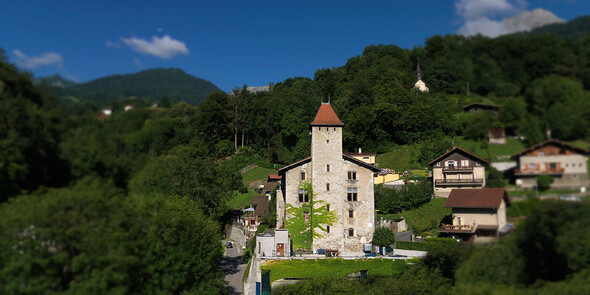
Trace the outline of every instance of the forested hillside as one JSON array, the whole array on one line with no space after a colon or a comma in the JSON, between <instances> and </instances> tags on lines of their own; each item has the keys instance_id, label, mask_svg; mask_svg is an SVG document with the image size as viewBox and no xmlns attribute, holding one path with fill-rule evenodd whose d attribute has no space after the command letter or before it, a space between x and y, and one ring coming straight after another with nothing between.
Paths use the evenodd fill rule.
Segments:
<instances>
[{"instance_id":1,"label":"forested hillside","mask_svg":"<svg viewBox=\"0 0 590 295\"><path fill-rule=\"evenodd\" d=\"M278 83L268 92L249 93L245 86L229 94L219 91L212 93L197 107L181 102L155 109L140 105L129 111L115 110L109 118L98 118L99 107L111 99L122 99L132 95L159 101L162 97L199 104L198 90L215 91L217 87L202 86L179 69L146 71L132 75L107 78L58 90L43 84L35 86L30 76L9 63L0 50L0 237L0 294L55 292L108 293L223 293L221 274L214 262L221 257L221 229L228 219L227 201L242 185L239 170L260 158L276 163L289 163L310 155L309 125L321 101L330 101L344 124L344 150L353 151L360 147L365 151L391 152L401 145L408 145L417 167L422 167L434 157L455 144L455 137L484 143L488 128L494 126L503 127L526 138L525 143L530 146L544 139L547 128L555 138L566 140L590 140L590 37L568 42L553 34L515 34L492 39L484 37L435 36L426 40L425 45L410 50L391 45L372 45L340 67L317 70L313 79L297 77ZM484 102L500 105L499 118L486 113L470 115L460 108L470 102ZM422 76L431 91L422 93L411 90L418 58L422 69ZM57 97L64 94L87 98L93 102L64 102ZM168 82L175 80L190 86L184 88ZM169 88L157 87L153 84L175 85Z\"/></svg>"},{"instance_id":2,"label":"forested hillside","mask_svg":"<svg viewBox=\"0 0 590 295\"><path fill-rule=\"evenodd\" d=\"M56 74L56 75L47 76L45 77L35 78L33 81L35 85L41 85L39 84L44 83L48 86L49 86L57 88L61 88L73 86L77 84L76 82L70 81Z\"/></svg>"},{"instance_id":3,"label":"forested hillside","mask_svg":"<svg viewBox=\"0 0 590 295\"><path fill-rule=\"evenodd\" d=\"M168 69L155 69L147 70L132 74L108 76L84 83L72 85L66 85L66 87L55 89L58 95L72 100L90 101L98 105L103 105L115 100L132 97L145 98L155 102L164 97L176 102L183 101L192 105L197 105L205 99L207 95L220 89L211 82L192 76L177 68L172 68ZM49 85L53 84L48 82Z\"/></svg>"},{"instance_id":4,"label":"forested hillside","mask_svg":"<svg viewBox=\"0 0 590 295\"><path fill-rule=\"evenodd\" d=\"M582 16L571 20L566 23L552 24L537 28L530 31L529 33L533 34L552 33L557 35L567 40L573 41L578 40L583 38L587 38L590 31L590 16Z\"/></svg>"}]
</instances>

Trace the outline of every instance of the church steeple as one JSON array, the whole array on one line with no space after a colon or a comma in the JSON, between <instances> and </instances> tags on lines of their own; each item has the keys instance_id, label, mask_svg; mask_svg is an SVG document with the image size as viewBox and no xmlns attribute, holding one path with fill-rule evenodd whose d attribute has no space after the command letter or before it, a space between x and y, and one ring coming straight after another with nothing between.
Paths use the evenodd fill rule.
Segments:
<instances>
[{"instance_id":1,"label":"church steeple","mask_svg":"<svg viewBox=\"0 0 590 295\"><path fill-rule=\"evenodd\" d=\"M422 92L428 92L429 90L425 83L422 79L422 75L419 62L419 58L417 58L416 76L416 80L413 84L413 88L418 90Z\"/></svg>"},{"instance_id":2,"label":"church steeple","mask_svg":"<svg viewBox=\"0 0 590 295\"><path fill-rule=\"evenodd\" d=\"M422 80L422 76L419 62L419 58L417 58L417 65L416 74L417 76L416 81Z\"/></svg>"}]
</instances>

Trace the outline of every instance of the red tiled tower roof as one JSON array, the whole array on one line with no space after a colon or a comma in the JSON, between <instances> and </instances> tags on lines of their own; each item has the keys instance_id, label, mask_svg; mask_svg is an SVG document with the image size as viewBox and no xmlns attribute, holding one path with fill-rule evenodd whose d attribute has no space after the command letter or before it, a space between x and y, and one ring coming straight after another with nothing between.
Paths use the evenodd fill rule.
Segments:
<instances>
[{"instance_id":1,"label":"red tiled tower roof","mask_svg":"<svg viewBox=\"0 0 590 295\"><path fill-rule=\"evenodd\" d=\"M315 118L310 125L314 126L343 126L344 124L338 117L329 103L322 103L317 113Z\"/></svg>"}]
</instances>

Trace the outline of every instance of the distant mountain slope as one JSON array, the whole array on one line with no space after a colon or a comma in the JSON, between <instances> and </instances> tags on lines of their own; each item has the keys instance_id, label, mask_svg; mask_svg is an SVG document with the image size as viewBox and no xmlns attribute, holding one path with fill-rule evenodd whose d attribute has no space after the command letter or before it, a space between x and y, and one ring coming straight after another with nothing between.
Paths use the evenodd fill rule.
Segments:
<instances>
[{"instance_id":1,"label":"distant mountain slope","mask_svg":"<svg viewBox=\"0 0 590 295\"><path fill-rule=\"evenodd\" d=\"M41 84L42 81L45 81L47 85L58 88L70 87L79 84L78 82L74 82L69 80L67 80L59 75L55 75L47 76L34 79L33 81L35 85Z\"/></svg>"},{"instance_id":2,"label":"distant mountain slope","mask_svg":"<svg viewBox=\"0 0 590 295\"><path fill-rule=\"evenodd\" d=\"M133 96L144 98L149 98L156 101L163 97L167 97L172 101L183 101L192 105L196 105L204 101L208 94L220 90L217 86L210 82L193 76L186 73L182 70L177 68L163 69L160 68L147 70L132 74L118 75L109 76L57 90L61 96L72 96L81 99L91 101L99 105L105 104L113 100L127 98Z\"/></svg>"},{"instance_id":3,"label":"distant mountain slope","mask_svg":"<svg viewBox=\"0 0 590 295\"><path fill-rule=\"evenodd\" d=\"M530 34L553 33L567 40L574 41L586 37L590 37L590 16L586 15L571 20L565 23L559 23L546 25L532 30L528 33Z\"/></svg>"}]
</instances>

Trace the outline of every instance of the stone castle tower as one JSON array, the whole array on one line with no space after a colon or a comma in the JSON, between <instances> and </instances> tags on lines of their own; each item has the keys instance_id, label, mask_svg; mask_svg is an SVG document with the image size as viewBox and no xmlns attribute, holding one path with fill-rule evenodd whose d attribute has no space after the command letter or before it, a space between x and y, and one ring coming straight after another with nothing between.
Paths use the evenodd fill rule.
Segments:
<instances>
[{"instance_id":1,"label":"stone castle tower","mask_svg":"<svg viewBox=\"0 0 590 295\"><path fill-rule=\"evenodd\" d=\"M349 255L363 253L363 245L371 242L375 223L373 173L380 170L376 167L342 153L342 133L344 125L340 120L329 103L322 103L315 118L311 123L311 157L302 160L280 169L278 174L282 175L281 190L277 192L277 226L281 227L289 217L286 213L286 204L298 207L307 200L300 195L299 185L304 181L310 181L315 195L315 199L329 206L329 210L336 212L338 219L332 226L326 226L327 232L321 232L323 238L313 239L312 249L315 253L318 249L337 251L338 255Z\"/></svg>"}]
</instances>

